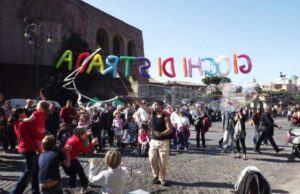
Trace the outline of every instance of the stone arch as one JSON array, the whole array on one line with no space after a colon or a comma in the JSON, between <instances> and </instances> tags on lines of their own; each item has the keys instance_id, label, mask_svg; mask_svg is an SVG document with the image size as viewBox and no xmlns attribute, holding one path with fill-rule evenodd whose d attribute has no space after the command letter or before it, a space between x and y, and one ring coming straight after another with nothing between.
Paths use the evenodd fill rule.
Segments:
<instances>
[{"instance_id":1,"label":"stone arch","mask_svg":"<svg viewBox=\"0 0 300 194\"><path fill-rule=\"evenodd\" d=\"M165 98L165 102L168 104L172 104L172 98L171 94L166 94Z\"/></svg>"},{"instance_id":2,"label":"stone arch","mask_svg":"<svg viewBox=\"0 0 300 194\"><path fill-rule=\"evenodd\" d=\"M119 56L124 55L124 42L122 37L118 35L115 35L113 38L113 55Z\"/></svg>"},{"instance_id":3,"label":"stone arch","mask_svg":"<svg viewBox=\"0 0 300 194\"><path fill-rule=\"evenodd\" d=\"M134 42L134 40L133 42L132 40L128 42L127 49L127 55L130 56L136 56L137 55L136 46Z\"/></svg>"},{"instance_id":4,"label":"stone arch","mask_svg":"<svg viewBox=\"0 0 300 194\"><path fill-rule=\"evenodd\" d=\"M97 30L97 34L96 37L97 41L97 45L101 47L101 52L100 50L101 55L105 57L109 55L109 36L106 30L101 28Z\"/></svg>"}]
</instances>

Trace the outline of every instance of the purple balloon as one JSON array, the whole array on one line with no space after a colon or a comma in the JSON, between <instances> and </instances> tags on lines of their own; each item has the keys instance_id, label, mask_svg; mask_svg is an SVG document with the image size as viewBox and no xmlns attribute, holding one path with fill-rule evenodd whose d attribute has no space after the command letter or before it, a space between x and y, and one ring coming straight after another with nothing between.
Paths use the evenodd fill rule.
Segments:
<instances>
[{"instance_id":1,"label":"purple balloon","mask_svg":"<svg viewBox=\"0 0 300 194\"><path fill-rule=\"evenodd\" d=\"M142 64L140 65L138 71L139 69L139 74L144 77L148 79L150 78L150 76L146 70L150 68L151 67L151 63L149 59L144 57L138 57L137 56L136 61L139 65L140 62Z\"/></svg>"}]
</instances>

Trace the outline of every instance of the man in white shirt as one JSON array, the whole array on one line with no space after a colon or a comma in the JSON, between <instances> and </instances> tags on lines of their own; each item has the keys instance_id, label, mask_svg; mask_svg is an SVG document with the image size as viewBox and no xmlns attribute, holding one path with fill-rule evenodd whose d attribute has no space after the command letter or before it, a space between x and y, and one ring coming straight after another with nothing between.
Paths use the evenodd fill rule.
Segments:
<instances>
[{"instance_id":1,"label":"man in white shirt","mask_svg":"<svg viewBox=\"0 0 300 194\"><path fill-rule=\"evenodd\" d=\"M145 100L142 100L141 104L140 102L140 109L139 107L135 114L135 118L138 125L139 125L139 129L144 128L142 129L148 130L148 126L149 124L151 111L148 107L148 105L146 101Z\"/></svg>"}]
</instances>

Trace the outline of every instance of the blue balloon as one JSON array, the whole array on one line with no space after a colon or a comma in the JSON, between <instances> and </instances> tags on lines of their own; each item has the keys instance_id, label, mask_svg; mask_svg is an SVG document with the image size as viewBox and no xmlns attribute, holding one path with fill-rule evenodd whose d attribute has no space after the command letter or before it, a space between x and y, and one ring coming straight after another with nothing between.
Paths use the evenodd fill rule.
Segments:
<instances>
[{"instance_id":1,"label":"blue balloon","mask_svg":"<svg viewBox=\"0 0 300 194\"><path fill-rule=\"evenodd\" d=\"M117 73L117 68L119 60L119 57L118 57L114 55L109 55L106 59L106 63L109 67L105 69L102 73L104 75L109 74L107 73L112 73L114 79L115 77L116 79Z\"/></svg>"},{"instance_id":2,"label":"blue balloon","mask_svg":"<svg viewBox=\"0 0 300 194\"><path fill-rule=\"evenodd\" d=\"M211 66L211 67L210 71L206 70L204 70L204 73L206 77L211 77L216 76L218 72L218 68L217 64L213 58L209 57L208 58L204 58L200 60L203 61L209 61ZM213 70L214 68L214 72Z\"/></svg>"}]
</instances>

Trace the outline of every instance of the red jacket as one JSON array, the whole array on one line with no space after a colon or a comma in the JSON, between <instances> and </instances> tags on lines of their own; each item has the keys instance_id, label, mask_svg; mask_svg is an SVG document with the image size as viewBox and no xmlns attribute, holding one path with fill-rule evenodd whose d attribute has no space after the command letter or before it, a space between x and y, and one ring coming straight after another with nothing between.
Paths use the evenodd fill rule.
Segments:
<instances>
[{"instance_id":1,"label":"red jacket","mask_svg":"<svg viewBox=\"0 0 300 194\"><path fill-rule=\"evenodd\" d=\"M14 130L19 143L18 148L19 153L21 153L31 151L36 151L38 150L36 142L36 140L42 138L39 134L40 133L36 133L33 122L16 122L14 126Z\"/></svg>"},{"instance_id":2,"label":"red jacket","mask_svg":"<svg viewBox=\"0 0 300 194\"><path fill-rule=\"evenodd\" d=\"M77 158L79 154L83 153L85 154L89 152L93 149L93 145L91 144L87 146L85 146L83 141L81 141L79 137L75 135L73 135L67 140L66 145L70 145L72 147L70 153L70 159L73 160Z\"/></svg>"}]
</instances>

